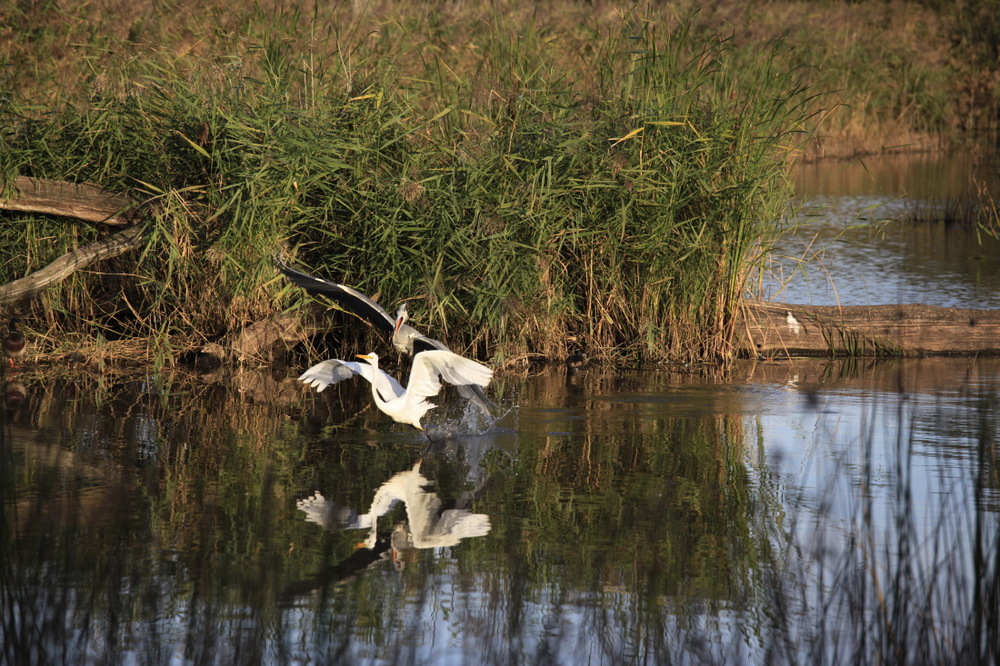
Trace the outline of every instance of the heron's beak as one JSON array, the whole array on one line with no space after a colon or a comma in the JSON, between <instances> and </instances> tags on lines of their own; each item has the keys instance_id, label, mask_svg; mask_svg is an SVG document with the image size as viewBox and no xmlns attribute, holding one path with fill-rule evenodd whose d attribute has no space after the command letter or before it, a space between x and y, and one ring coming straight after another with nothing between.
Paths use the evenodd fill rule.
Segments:
<instances>
[{"instance_id":1,"label":"heron's beak","mask_svg":"<svg viewBox=\"0 0 1000 666\"><path fill-rule=\"evenodd\" d=\"M370 355L364 354L357 354L356 357L357 358L365 360L370 360Z\"/></svg>"},{"instance_id":2,"label":"heron's beak","mask_svg":"<svg viewBox=\"0 0 1000 666\"><path fill-rule=\"evenodd\" d=\"M403 322L401 317L396 319L394 327L394 333L398 332Z\"/></svg>"}]
</instances>

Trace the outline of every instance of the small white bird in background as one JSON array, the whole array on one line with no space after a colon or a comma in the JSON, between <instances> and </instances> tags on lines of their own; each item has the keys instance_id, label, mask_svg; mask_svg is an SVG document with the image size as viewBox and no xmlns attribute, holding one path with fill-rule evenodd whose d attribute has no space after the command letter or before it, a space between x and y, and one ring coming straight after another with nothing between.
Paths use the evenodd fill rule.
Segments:
<instances>
[{"instance_id":1,"label":"small white bird in background","mask_svg":"<svg viewBox=\"0 0 1000 666\"><path fill-rule=\"evenodd\" d=\"M493 373L490 368L449 351L431 350L418 353L413 358L408 384L405 390L396 379L378 367L379 357L374 353L357 356L368 363L330 359L310 367L297 379L320 391L332 384L360 375L371 383L373 397L377 408L397 422L409 424L421 430L420 420L428 411L436 406L425 399L440 393L442 387L441 380L457 386L474 385L485 388L491 380Z\"/></svg>"}]
</instances>

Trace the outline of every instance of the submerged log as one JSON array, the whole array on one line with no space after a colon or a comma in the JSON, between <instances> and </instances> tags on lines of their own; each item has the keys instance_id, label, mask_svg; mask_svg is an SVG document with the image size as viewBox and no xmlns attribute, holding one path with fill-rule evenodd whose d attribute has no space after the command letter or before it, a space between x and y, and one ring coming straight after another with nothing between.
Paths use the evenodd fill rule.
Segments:
<instances>
[{"instance_id":1,"label":"submerged log","mask_svg":"<svg viewBox=\"0 0 1000 666\"><path fill-rule=\"evenodd\" d=\"M260 320L236 332L231 343L231 350L238 360L265 359L270 356L269 350L279 343L297 343L307 335L307 331L297 317L290 315L284 315L274 318L268 318Z\"/></svg>"},{"instance_id":2,"label":"submerged log","mask_svg":"<svg viewBox=\"0 0 1000 666\"><path fill-rule=\"evenodd\" d=\"M913 304L869 306L810 306L748 301L742 320L737 323L735 343L741 356L785 357L802 356L898 356L1000 354L1000 310L978 310L941 307Z\"/></svg>"}]
</instances>

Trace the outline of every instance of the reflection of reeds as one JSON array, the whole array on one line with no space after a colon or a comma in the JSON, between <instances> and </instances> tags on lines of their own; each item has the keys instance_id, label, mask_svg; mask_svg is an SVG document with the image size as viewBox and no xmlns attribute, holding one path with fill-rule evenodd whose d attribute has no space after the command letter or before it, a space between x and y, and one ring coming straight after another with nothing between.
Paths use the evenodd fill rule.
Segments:
<instances>
[{"instance_id":1,"label":"reflection of reeds","mask_svg":"<svg viewBox=\"0 0 1000 666\"><path fill-rule=\"evenodd\" d=\"M942 223L948 225L981 225L987 219L988 210L984 208L978 200L961 197L952 197L944 200L927 201L911 199L907 199L907 209L901 221L913 223Z\"/></svg>"},{"instance_id":2,"label":"reflection of reeds","mask_svg":"<svg viewBox=\"0 0 1000 666\"><path fill-rule=\"evenodd\" d=\"M971 405L961 425L934 416L936 432L944 421L965 429L980 441L975 455L948 461L961 469L957 479L944 473L937 481L946 485L938 492L913 488L914 430L899 433L890 456L892 469L885 469L873 460L872 431L865 433L856 463L847 464L831 481L819 509L810 517L805 506L795 508L789 531L791 542L784 563L776 568L770 612L775 619L766 643L772 658L785 663L827 664L929 663L993 664L1000 655L1000 532L997 528L996 503L1000 487L997 475L997 396L990 395ZM832 516L831 506L847 502L853 509L846 518ZM891 489L881 501L872 499L887 475ZM901 425L906 417L902 406L898 414Z\"/></svg>"},{"instance_id":3,"label":"reflection of reeds","mask_svg":"<svg viewBox=\"0 0 1000 666\"><path fill-rule=\"evenodd\" d=\"M538 378L518 396L525 410L536 404L573 413L570 419L523 418L517 456L483 457L483 481L471 492L467 462L436 452L420 468L442 499L469 502L469 510L490 515L490 536L422 555L400 572L375 557L356 557L357 533L321 534L297 515L294 501L319 489L330 499L364 511L379 485L420 458L423 442L369 441L359 427L321 439L324 418L342 419L371 398L362 389L314 398L265 373L240 373L228 392L221 376L108 372L55 378L21 375L27 407L0 434L0 660L13 663L49 661L118 661L125 645L139 662L168 663L174 650L194 662L349 662L347 655L378 652L404 664L445 649L425 638L447 629L469 662L632 662L763 663L987 663L998 651L997 398L984 395L957 423L980 447L953 447L966 470L932 524L922 518L908 477L914 433L900 435L891 469L879 469L869 440L835 486L853 502L847 534L838 533L840 515L798 507L765 456L764 431L755 438L743 397L728 392L722 368L705 368L704 386L676 374L608 373L594 366L573 386L559 372ZM926 411L913 427L934 429L941 447L954 432L955 417ZM898 483L883 517L870 495L889 472ZM826 376L795 374L794 391L839 379L839 361ZM287 599L288 580L305 581L295 599ZM924 385L900 381L900 391L919 391ZM775 373L755 385L792 380ZM891 386L888 374L868 388ZM842 380L856 380L854 369L844 369ZM9 433L35 439L11 443Z\"/></svg>"},{"instance_id":4,"label":"reflection of reeds","mask_svg":"<svg viewBox=\"0 0 1000 666\"><path fill-rule=\"evenodd\" d=\"M1000 237L1000 217L995 196L987 182L973 178L976 191L975 196L951 197L941 200L928 201L912 199L906 200L907 209L901 221L915 223L939 223L947 226L956 225L972 227L994 237ZM973 161L977 164L981 160L977 157Z\"/></svg>"},{"instance_id":5,"label":"reflection of reeds","mask_svg":"<svg viewBox=\"0 0 1000 666\"><path fill-rule=\"evenodd\" d=\"M361 507L368 489L383 481L378 460L395 456L409 461L409 451L401 445L374 450L363 442L331 446L312 433L331 412L336 420L357 408L349 394L326 400L313 417L312 399L298 382L264 372L156 374L110 367L102 374L61 369L58 374L19 373L26 397L13 409L0 406L0 664L115 662L130 654L140 663L166 663L184 651L193 662L232 661L262 663L267 641L259 627L277 623L275 605L287 571L320 570L326 555L291 515L298 486L323 487L326 478L301 458L335 459L339 473L358 476L365 491L353 503ZM301 433L289 425L288 414L302 415ZM343 543L338 558L353 551L352 545Z\"/></svg>"}]
</instances>

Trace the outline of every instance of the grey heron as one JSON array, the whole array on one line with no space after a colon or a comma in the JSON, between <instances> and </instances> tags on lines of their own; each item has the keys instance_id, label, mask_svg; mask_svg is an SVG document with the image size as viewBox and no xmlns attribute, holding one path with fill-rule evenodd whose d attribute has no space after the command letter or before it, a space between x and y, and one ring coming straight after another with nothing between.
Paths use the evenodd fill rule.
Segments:
<instances>
[{"instance_id":1,"label":"grey heron","mask_svg":"<svg viewBox=\"0 0 1000 666\"><path fill-rule=\"evenodd\" d=\"M275 259L280 271L295 284L310 293L326 296L348 311L364 320L390 339L397 352L411 356L427 350L439 350L451 352L448 346L421 333L407 323L409 316L405 302L400 305L394 318L386 310L372 299L348 286L312 276L291 268L278 255ZM475 384L457 386L462 397L475 403L485 415L492 418L491 411L497 407L486 395L482 388Z\"/></svg>"}]
</instances>

